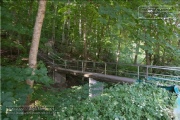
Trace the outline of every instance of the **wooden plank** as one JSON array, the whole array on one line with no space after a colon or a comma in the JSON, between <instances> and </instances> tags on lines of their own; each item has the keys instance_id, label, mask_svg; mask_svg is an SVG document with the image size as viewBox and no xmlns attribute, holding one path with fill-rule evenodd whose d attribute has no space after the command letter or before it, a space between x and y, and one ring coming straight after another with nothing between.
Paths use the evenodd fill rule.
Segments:
<instances>
[{"instance_id":1,"label":"wooden plank","mask_svg":"<svg viewBox=\"0 0 180 120\"><path fill-rule=\"evenodd\" d=\"M74 75L78 75L83 76L88 78L92 78L100 81L110 82L117 83L127 83L131 84L135 82L137 80L130 78L122 77L110 75L106 75L98 73L85 72L76 70L69 69L59 68L61 67L56 67L54 68L55 70L56 71L64 73L68 73Z\"/></svg>"}]
</instances>

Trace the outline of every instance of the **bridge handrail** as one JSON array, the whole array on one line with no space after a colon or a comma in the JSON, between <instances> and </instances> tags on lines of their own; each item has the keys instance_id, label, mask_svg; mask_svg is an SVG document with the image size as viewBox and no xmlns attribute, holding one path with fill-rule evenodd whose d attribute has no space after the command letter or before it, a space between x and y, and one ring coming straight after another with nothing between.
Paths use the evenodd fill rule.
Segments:
<instances>
[{"instance_id":1,"label":"bridge handrail","mask_svg":"<svg viewBox=\"0 0 180 120\"><path fill-rule=\"evenodd\" d=\"M180 71L180 67L172 66L160 66L150 65L136 64L119 63L121 62L118 63L116 62L117 63L109 62L100 62L85 60L67 60L63 59L55 54L54 53L50 53L56 56L57 57L59 57L56 59L59 59L63 61L76 62L84 62L85 63L90 62L94 63L109 64L120 65L124 66L128 65L126 66L137 66L141 67L156 68L168 70L175 70ZM50 58L52 59L52 57L50 54L49 57Z\"/></svg>"},{"instance_id":2,"label":"bridge handrail","mask_svg":"<svg viewBox=\"0 0 180 120\"><path fill-rule=\"evenodd\" d=\"M136 75L139 80L140 76L145 76L146 80L148 77L149 76L154 75L158 76L156 75L167 77L180 77L180 76L174 76L170 75L160 74L151 73L150 71L153 69L169 70L174 71L180 71L180 67L172 66L159 66L151 65L133 64L121 63L103 62L98 62L86 60L66 60L61 58L57 55L53 54L49 54L51 55L48 55L48 59L45 57L40 55L43 59L49 62L50 64L60 66L64 68L70 68L76 70L81 70L85 72L89 70L92 70L92 73L95 69L97 73L98 72L105 74L112 74L118 75L124 73L122 74ZM136 68L132 68L137 71L124 71L122 72L118 70L120 70L122 66L133 66ZM58 63L58 64L56 63L57 61ZM144 70L143 71L143 72L140 71ZM116 66L111 66L114 65ZM59 61L61 62L58 62ZM92 64L89 64L90 63Z\"/></svg>"}]
</instances>

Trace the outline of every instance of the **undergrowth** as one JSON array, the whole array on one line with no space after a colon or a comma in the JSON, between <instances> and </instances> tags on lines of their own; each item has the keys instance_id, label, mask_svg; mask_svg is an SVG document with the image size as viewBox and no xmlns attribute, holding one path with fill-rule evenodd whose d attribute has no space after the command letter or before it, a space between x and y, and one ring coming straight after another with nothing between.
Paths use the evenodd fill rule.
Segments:
<instances>
[{"instance_id":1,"label":"undergrowth","mask_svg":"<svg viewBox=\"0 0 180 120\"><path fill-rule=\"evenodd\" d=\"M173 118L173 114L172 114L175 101L177 97L174 93L169 92L163 88L156 87L160 84L148 83L136 83L131 85L127 84L123 84L105 85L103 92L100 96L89 98L89 85L87 84L80 86L75 86L71 88L59 91L54 88L52 88L48 85L53 82L47 75L47 70L42 63L35 72L36 74L32 76L32 70L28 68L2 67L2 77L1 108L1 113L3 120L34 120L38 119L43 120L142 120L146 119L151 120L170 120ZM35 114L39 111L32 111L32 114L25 114L21 111L19 111L23 114L7 114L14 111L8 111L8 107L19 107L23 106L26 100L27 95L32 93L32 101L34 101L34 106L41 107L48 106L52 106L55 108L50 112L54 114ZM34 79L36 83L33 90L26 85L25 82L26 78ZM48 89L44 90L44 85L48 86ZM47 111L46 109L41 111Z\"/></svg>"},{"instance_id":2,"label":"undergrowth","mask_svg":"<svg viewBox=\"0 0 180 120\"><path fill-rule=\"evenodd\" d=\"M72 88L59 92L51 90L44 92L41 87L37 87L36 92L33 97L34 99L38 99L38 105L43 106L50 105L55 107L54 114L52 115L45 115L41 114L37 115L25 115L20 118L25 119L39 119L58 120L56 119L63 120L120 120L142 120L146 119L153 120L170 120L173 116L172 112L174 103L176 98L176 95L165 90L166 89L159 88L154 85L141 83L131 85L125 84L117 84L105 89L102 95L92 98L88 98L88 91L89 89L87 84L83 86L76 86Z\"/></svg>"}]
</instances>

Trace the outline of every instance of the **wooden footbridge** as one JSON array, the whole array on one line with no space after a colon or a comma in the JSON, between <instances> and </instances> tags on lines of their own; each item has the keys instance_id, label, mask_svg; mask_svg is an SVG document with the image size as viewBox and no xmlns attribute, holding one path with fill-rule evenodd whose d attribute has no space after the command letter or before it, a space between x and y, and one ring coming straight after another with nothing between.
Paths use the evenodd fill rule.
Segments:
<instances>
[{"instance_id":1,"label":"wooden footbridge","mask_svg":"<svg viewBox=\"0 0 180 120\"><path fill-rule=\"evenodd\" d=\"M49 66L52 69L58 72L67 74L77 75L89 78L92 78L99 81L113 82L118 83L120 82L133 83L137 80L143 79L148 80L152 79L157 80L155 79L162 80L180 82L180 67L159 66L139 65L133 65L116 63L112 63L98 62L91 61L73 60L64 60L60 58L60 57L53 53L49 54L51 55L46 55L42 53L39 53L38 56L41 60L45 61Z\"/></svg>"}]
</instances>

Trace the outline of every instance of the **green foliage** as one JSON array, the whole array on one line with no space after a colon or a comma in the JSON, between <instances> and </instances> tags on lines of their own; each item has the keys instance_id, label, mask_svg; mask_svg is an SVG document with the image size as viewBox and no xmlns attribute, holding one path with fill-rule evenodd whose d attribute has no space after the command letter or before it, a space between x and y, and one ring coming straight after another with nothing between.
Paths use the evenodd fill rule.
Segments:
<instances>
[{"instance_id":1,"label":"green foliage","mask_svg":"<svg viewBox=\"0 0 180 120\"><path fill-rule=\"evenodd\" d=\"M88 93L89 89L88 85L80 86L76 86L70 89L65 90L60 92L52 92L50 91L44 92L39 88L37 95L42 96L38 100L40 101L42 106L45 105L54 105L55 107L54 116L48 115L34 115L22 116L22 119L26 119L34 117L38 117L42 119L65 119L63 120L70 119L81 119L85 120L90 119L100 120L98 119L109 120L139 120L149 119L151 120L160 119L167 120L171 119L173 107L176 97L174 94L170 93L164 89L158 88L154 85L141 83L142 84L137 84L129 85L125 84L121 85L122 84L117 84L105 89L103 95L92 98L88 98Z\"/></svg>"},{"instance_id":2,"label":"green foliage","mask_svg":"<svg viewBox=\"0 0 180 120\"><path fill-rule=\"evenodd\" d=\"M30 76L32 71L31 69L25 69L13 67L2 67L2 79L1 77L2 83L2 99L1 103L2 107L2 118L8 117L9 118L13 119L11 114L9 114L5 111L7 111L7 107L23 106L25 103L27 95L33 92L31 88L26 84L25 83L26 78L27 80L27 76ZM17 115L13 115L17 117L19 116Z\"/></svg>"},{"instance_id":3,"label":"green foliage","mask_svg":"<svg viewBox=\"0 0 180 120\"><path fill-rule=\"evenodd\" d=\"M32 93L33 93L33 89L31 89L29 85L27 85L25 81L28 79L36 80L35 81L40 83L47 84L48 85L51 81L51 80L47 75L47 70L44 66L43 68L42 62L39 66L39 69L35 70L35 74L33 75L32 76L32 71L34 71L30 68L26 68L8 67L3 67L1 68L2 72L1 71L2 76L1 77L2 84L1 90L2 88L2 97L1 102L2 114L2 118L9 118L15 120L19 118L17 117L21 115L15 114L10 114L7 107L21 107L25 104L27 96ZM20 112L22 112L22 109L19 111L18 112ZM17 112L16 111L10 111L13 112Z\"/></svg>"},{"instance_id":4,"label":"green foliage","mask_svg":"<svg viewBox=\"0 0 180 120\"><path fill-rule=\"evenodd\" d=\"M145 51L151 54L152 58L151 63L158 65L178 65L180 56L178 41L179 39L179 30L177 26L179 24L178 13L179 3L176 1L161 1L153 0L145 2L142 0L128 2L124 0L120 1L107 0L99 1L74 1L66 2L68 1L47 1L45 20L44 19L40 43L40 48L42 51L47 49L44 44L50 39L52 39L56 42L52 49L57 53L64 54L65 58L69 57L77 59L83 59L84 49L85 47L83 35L86 27L86 39L87 55L90 60L98 61L115 62L118 57L121 62L125 61L129 63L133 63L136 53L137 57L137 63L146 64L143 60L145 57ZM2 56L2 63L5 65L13 61L8 59L18 59L17 56L27 56L29 50L33 32L34 25L38 7L38 1L4 1L2 5L2 50L7 52L7 56ZM138 7L143 6L153 6L153 5L165 7L172 7L172 15L175 19L166 19L150 20L138 19ZM154 56L158 55L158 61ZM120 51L119 55L117 55L117 51ZM17 64L21 64L19 59ZM139 53L135 49L138 48ZM138 47L136 47L137 43Z\"/></svg>"}]
</instances>

